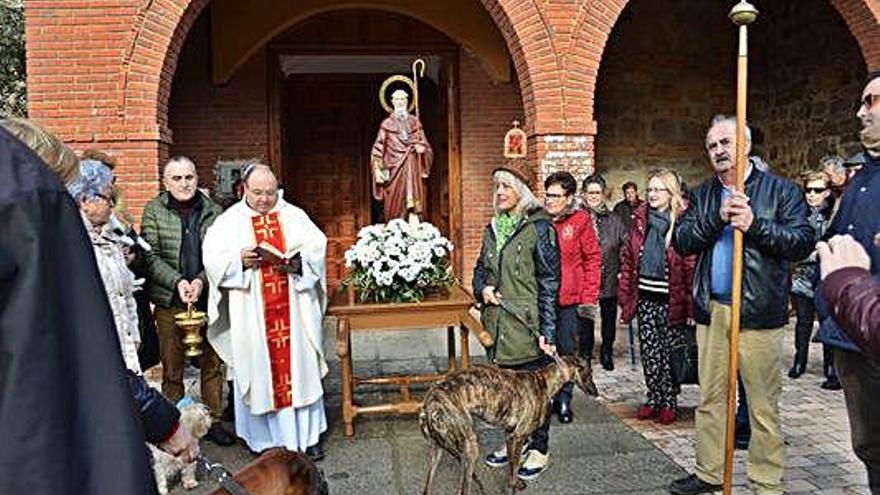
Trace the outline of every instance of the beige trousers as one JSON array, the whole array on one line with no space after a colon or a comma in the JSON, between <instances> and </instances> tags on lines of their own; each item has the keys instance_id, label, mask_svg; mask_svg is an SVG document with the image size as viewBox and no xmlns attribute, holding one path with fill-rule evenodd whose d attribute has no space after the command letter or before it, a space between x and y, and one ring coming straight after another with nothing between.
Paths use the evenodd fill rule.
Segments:
<instances>
[{"instance_id":1,"label":"beige trousers","mask_svg":"<svg viewBox=\"0 0 880 495\"><path fill-rule=\"evenodd\" d=\"M747 475L755 491L762 494L781 494L784 465L784 450L780 427L778 404L782 389L781 372L783 328L758 330L742 328L738 352L738 368L746 390L751 426L751 436L747 459ZM709 326L697 325L698 361L701 401L696 413L696 473L703 481L714 484L722 484L726 425L727 381L729 357L729 330L732 307L712 301L710 305L711 321Z\"/></svg>"}]
</instances>

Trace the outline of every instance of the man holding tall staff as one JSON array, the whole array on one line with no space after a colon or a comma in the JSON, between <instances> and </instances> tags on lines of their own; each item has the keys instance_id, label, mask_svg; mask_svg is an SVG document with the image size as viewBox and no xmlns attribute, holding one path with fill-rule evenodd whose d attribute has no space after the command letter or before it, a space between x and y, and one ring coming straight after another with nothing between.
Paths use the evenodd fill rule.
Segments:
<instances>
[{"instance_id":1,"label":"man holding tall staff","mask_svg":"<svg viewBox=\"0 0 880 495\"><path fill-rule=\"evenodd\" d=\"M781 382L783 328L787 322L787 285L790 263L811 253L813 232L807 220L806 205L796 185L789 180L759 170L757 157L750 157L746 166L744 191L736 190L735 181L736 118L720 115L713 118L704 143L716 176L692 190L693 203L676 227L673 242L680 255L699 255L694 281L694 298L697 333L701 401L696 413L696 473L671 483L670 492L676 494L697 494L720 490L722 484L728 375L733 289L734 228L743 233L743 259L741 320L742 330L738 347L739 371L746 389L752 433L748 454L747 475L756 493L781 494L784 454L779 422L778 403L782 388ZM745 154L751 147L750 131L745 127Z\"/></svg>"}]
</instances>

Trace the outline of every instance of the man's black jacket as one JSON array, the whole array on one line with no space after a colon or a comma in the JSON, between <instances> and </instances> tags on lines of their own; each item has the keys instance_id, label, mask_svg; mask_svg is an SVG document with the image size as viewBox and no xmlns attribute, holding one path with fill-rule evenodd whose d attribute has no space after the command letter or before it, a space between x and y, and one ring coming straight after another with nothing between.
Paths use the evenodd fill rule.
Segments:
<instances>
[{"instance_id":1,"label":"man's black jacket","mask_svg":"<svg viewBox=\"0 0 880 495\"><path fill-rule=\"evenodd\" d=\"M753 166L745 185L745 191L755 216L753 223L744 236L743 301L741 315L741 327L752 329L767 329L783 327L788 321L787 308L790 262L804 258L812 252L814 232L807 219L807 206L799 189L793 182L770 173L762 172ZM675 248L681 255L698 254L699 258L695 273L694 287L695 317L698 323L708 324L710 317L709 309L712 254L713 247L726 225L720 217L722 183L714 176L692 191L693 202L676 227L673 240Z\"/></svg>"}]
</instances>

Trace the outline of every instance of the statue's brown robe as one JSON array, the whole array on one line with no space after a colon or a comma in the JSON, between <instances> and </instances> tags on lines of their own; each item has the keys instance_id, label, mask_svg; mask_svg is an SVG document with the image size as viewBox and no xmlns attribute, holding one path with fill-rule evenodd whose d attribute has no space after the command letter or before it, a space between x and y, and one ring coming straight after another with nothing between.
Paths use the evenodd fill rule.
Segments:
<instances>
[{"instance_id":1,"label":"statue's brown robe","mask_svg":"<svg viewBox=\"0 0 880 495\"><path fill-rule=\"evenodd\" d=\"M384 183L377 183L375 175L376 171L373 166L373 194L375 199L383 202L385 222L398 217L406 219L410 212L423 217L426 210L426 194L424 180L429 176L433 158L433 152L426 138L421 124L416 116L408 115L406 122L408 134L405 140L400 131L401 122L392 115L382 122L371 153L373 161L380 159L390 178ZM425 152L420 154L415 151L417 143L425 147Z\"/></svg>"}]
</instances>

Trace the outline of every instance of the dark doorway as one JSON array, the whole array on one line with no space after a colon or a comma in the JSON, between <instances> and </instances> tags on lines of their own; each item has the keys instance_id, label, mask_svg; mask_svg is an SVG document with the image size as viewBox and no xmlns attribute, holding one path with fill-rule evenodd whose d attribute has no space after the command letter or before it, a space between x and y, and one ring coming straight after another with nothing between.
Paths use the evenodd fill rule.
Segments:
<instances>
[{"instance_id":1,"label":"dark doorway","mask_svg":"<svg viewBox=\"0 0 880 495\"><path fill-rule=\"evenodd\" d=\"M358 230L363 226L382 221L380 207L371 197L370 152L381 121L387 116L378 99L378 89L389 74L339 74L311 75L297 74L287 78L284 86L282 124L284 186L291 201L304 209L328 237L327 259L328 285L336 287L345 275L344 252L355 243ZM435 158L430 177L427 183L428 197L426 219L445 233L449 232L448 148L448 107L446 99L445 76L442 72L439 84L431 79L422 79L419 84L420 118L433 149Z\"/></svg>"}]
</instances>

